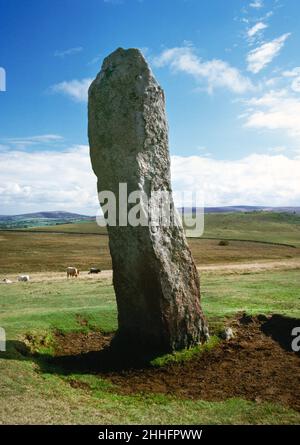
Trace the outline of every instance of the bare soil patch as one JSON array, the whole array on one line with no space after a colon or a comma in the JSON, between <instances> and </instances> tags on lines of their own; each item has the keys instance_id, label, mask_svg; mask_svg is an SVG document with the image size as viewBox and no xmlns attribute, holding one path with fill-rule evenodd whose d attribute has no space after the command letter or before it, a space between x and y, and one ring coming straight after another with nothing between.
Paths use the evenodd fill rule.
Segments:
<instances>
[{"instance_id":1,"label":"bare soil patch","mask_svg":"<svg viewBox=\"0 0 300 445\"><path fill-rule=\"evenodd\" d=\"M188 361L171 364L158 368L146 364L136 357L132 351L109 346L113 336L94 332L86 334L72 333L65 335L57 334L57 356L52 360L67 372L91 372L107 379L115 385L114 390L122 394L151 393L163 393L178 398L217 401L235 397L258 402L269 401L284 405L300 411L300 354L291 350L291 332L294 326L300 326L300 320L284 317L280 315L254 317L243 315L229 322L236 335L232 340L222 342L210 351L198 355ZM72 387L80 386L73 382Z\"/></svg>"},{"instance_id":2,"label":"bare soil patch","mask_svg":"<svg viewBox=\"0 0 300 445\"><path fill-rule=\"evenodd\" d=\"M109 346L110 343L113 336L113 334L104 334L100 332L92 332L82 333L78 332L72 333L65 333L57 332L55 335L55 342L56 356L60 357L65 356L75 357L79 355L85 354L93 351L98 352Z\"/></svg>"}]
</instances>

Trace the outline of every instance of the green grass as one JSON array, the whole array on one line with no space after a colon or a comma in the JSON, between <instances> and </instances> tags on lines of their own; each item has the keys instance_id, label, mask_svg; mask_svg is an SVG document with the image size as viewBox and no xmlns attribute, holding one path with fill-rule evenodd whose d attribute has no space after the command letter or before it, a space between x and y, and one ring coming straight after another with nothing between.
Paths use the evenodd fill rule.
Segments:
<instances>
[{"instance_id":1,"label":"green grass","mask_svg":"<svg viewBox=\"0 0 300 445\"><path fill-rule=\"evenodd\" d=\"M300 246L300 215L286 213L264 212L239 212L237 213L205 214L205 225L204 236L209 237L215 237L225 239L239 239L290 244Z\"/></svg>"},{"instance_id":2,"label":"green grass","mask_svg":"<svg viewBox=\"0 0 300 445\"><path fill-rule=\"evenodd\" d=\"M117 323L116 305L112 286L106 282L88 281L61 281L49 283L23 283L0 287L0 325L6 329L8 340L8 351L0 354L1 392L0 423L83 423L106 424L130 423L163 424L207 424L256 423L287 424L300 422L300 414L276 404L250 402L240 399L231 399L221 402L214 402L183 400L164 395L121 395L114 391L114 387L104 380L89 374L74 374L66 376L39 370L37 359L22 356L16 349L16 341L20 341L26 333L45 336L47 340L40 352L51 353L51 332L55 329L66 331L81 331L85 329L101 329L105 331L112 331L116 329ZM224 275L202 274L202 294L204 310L211 322L222 321L240 311L246 311L250 313L281 313L300 318L299 272L293 271L238 275ZM192 349L157 359L156 365L189 359L196 351ZM71 388L70 382L73 378L89 385L89 390ZM88 320L88 326L83 328L78 320L78 314ZM214 347L214 336L206 348Z\"/></svg>"},{"instance_id":3,"label":"green grass","mask_svg":"<svg viewBox=\"0 0 300 445\"><path fill-rule=\"evenodd\" d=\"M220 341L218 337L214 335L215 336L211 336L207 342L201 345L198 345L192 348L182 350L171 354L167 354L156 358L151 361L151 364L154 366L160 367L168 365L172 363L182 363L192 359L195 356L209 351L217 345Z\"/></svg>"},{"instance_id":4,"label":"green grass","mask_svg":"<svg viewBox=\"0 0 300 445\"><path fill-rule=\"evenodd\" d=\"M88 328L111 332L117 328L117 312L113 287L105 281L84 280L83 281L68 280L55 282L19 283L8 286L0 285L0 325L6 329L13 336L21 332L57 329L67 332L72 331L82 331L82 326L78 320L78 314L88 320ZM300 295L299 270L288 271L249 273L243 275L202 273L201 277L202 291L202 303L205 313L210 317L222 319L238 312L245 311L252 314L280 313L295 317L300 317Z\"/></svg>"},{"instance_id":5,"label":"green grass","mask_svg":"<svg viewBox=\"0 0 300 445\"><path fill-rule=\"evenodd\" d=\"M300 293L299 270L286 271L258 273L254 274L247 273L243 275L212 275L206 277L202 275L202 288L203 308L208 317L222 317L231 316L235 313L244 311L250 314L267 314L278 313L293 317L300 317Z\"/></svg>"},{"instance_id":6,"label":"green grass","mask_svg":"<svg viewBox=\"0 0 300 445\"><path fill-rule=\"evenodd\" d=\"M96 221L86 221L84 222L79 222L75 223L67 224L54 225L45 227L46 226L35 227L28 229L29 231L50 232L74 233L95 234L107 234L107 231L105 227L101 227L97 225Z\"/></svg>"},{"instance_id":7,"label":"green grass","mask_svg":"<svg viewBox=\"0 0 300 445\"><path fill-rule=\"evenodd\" d=\"M75 315L88 319L88 329L99 329L110 332L117 328L117 314L113 287L94 281L65 281L61 282L23 283L0 287L0 326L5 327L8 333L13 334L26 331L44 331L48 329L57 329L61 331L82 331L82 326Z\"/></svg>"}]
</instances>

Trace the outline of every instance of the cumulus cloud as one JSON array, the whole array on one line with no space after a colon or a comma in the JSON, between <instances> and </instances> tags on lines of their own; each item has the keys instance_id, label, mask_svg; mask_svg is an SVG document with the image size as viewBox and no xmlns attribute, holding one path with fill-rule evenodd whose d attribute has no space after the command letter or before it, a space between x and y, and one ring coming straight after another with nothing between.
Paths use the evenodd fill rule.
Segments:
<instances>
[{"instance_id":1,"label":"cumulus cloud","mask_svg":"<svg viewBox=\"0 0 300 445\"><path fill-rule=\"evenodd\" d=\"M284 77L291 78L295 77L300 76L300 67L296 67L290 70L285 71L282 73Z\"/></svg>"},{"instance_id":2,"label":"cumulus cloud","mask_svg":"<svg viewBox=\"0 0 300 445\"><path fill-rule=\"evenodd\" d=\"M269 26L262 22L258 22L250 28L248 29L247 34L249 38L252 38L263 30L267 28Z\"/></svg>"},{"instance_id":3,"label":"cumulus cloud","mask_svg":"<svg viewBox=\"0 0 300 445\"><path fill-rule=\"evenodd\" d=\"M242 75L237 68L233 67L228 63L222 60L214 59L208 61L204 61L196 55L194 49L190 46L184 46L164 50L160 55L154 58L153 62L154 66L158 67L169 66L174 72L184 72L193 76L197 81L206 82L208 91L211 92L216 88L226 88L236 93L240 94L252 89L253 86L250 80Z\"/></svg>"},{"instance_id":4,"label":"cumulus cloud","mask_svg":"<svg viewBox=\"0 0 300 445\"><path fill-rule=\"evenodd\" d=\"M87 101L88 93L88 89L93 79L91 78L85 78L80 80L74 79L70 81L63 81L54 85L50 87L50 91L54 93L60 93L65 95L77 102L83 102Z\"/></svg>"},{"instance_id":5,"label":"cumulus cloud","mask_svg":"<svg viewBox=\"0 0 300 445\"><path fill-rule=\"evenodd\" d=\"M300 91L300 67L295 67L294 69L289 71L285 71L283 74L283 76L288 78L292 78L291 87L291 89L295 92L299 93Z\"/></svg>"},{"instance_id":6,"label":"cumulus cloud","mask_svg":"<svg viewBox=\"0 0 300 445\"><path fill-rule=\"evenodd\" d=\"M2 214L11 213L23 213L42 210L63 210L76 211L84 213L95 214L98 207L96 187L96 179L91 169L88 151L88 146L79 145L62 152L44 151L34 152L12 151L0 152L0 206Z\"/></svg>"},{"instance_id":7,"label":"cumulus cloud","mask_svg":"<svg viewBox=\"0 0 300 445\"><path fill-rule=\"evenodd\" d=\"M258 9L262 8L264 5L263 6L263 1L261 0L255 0L253 1L248 5L253 8Z\"/></svg>"},{"instance_id":8,"label":"cumulus cloud","mask_svg":"<svg viewBox=\"0 0 300 445\"><path fill-rule=\"evenodd\" d=\"M269 64L270 64L275 57L279 55L280 52L283 47L285 42L290 35L290 33L287 33L269 42L267 42L249 52L247 56L247 62L248 64L247 69L256 75L259 72Z\"/></svg>"},{"instance_id":9,"label":"cumulus cloud","mask_svg":"<svg viewBox=\"0 0 300 445\"><path fill-rule=\"evenodd\" d=\"M300 98L297 96L292 94L286 89L281 89L283 90L271 91L260 97L250 99L247 103L250 108L247 117L245 125L252 128L274 130L283 130L287 132L289 136L300 138Z\"/></svg>"},{"instance_id":10,"label":"cumulus cloud","mask_svg":"<svg viewBox=\"0 0 300 445\"><path fill-rule=\"evenodd\" d=\"M87 214L95 214L99 208L96 189L96 177L92 171L89 157L88 146L74 146L62 152L43 151L39 152L8 151L0 152L0 206L2 214L19 213L47 210L67 210ZM206 206L247 204L252 205L295 205L300 203L300 159L292 159L282 155L273 155L269 153L265 155L252 155L236 161L217 160L203 155L186 157L180 156L172 156L171 168L173 188L175 192L190 191L195 190L204 191L204 200Z\"/></svg>"},{"instance_id":11,"label":"cumulus cloud","mask_svg":"<svg viewBox=\"0 0 300 445\"><path fill-rule=\"evenodd\" d=\"M284 155L258 154L253 154L242 159L233 161L218 160L196 156L186 157L172 156L172 174L174 190L204 190L204 205L209 206L234 205L244 204L251 205L266 205L273 206L300 205L300 159L291 159Z\"/></svg>"},{"instance_id":12,"label":"cumulus cloud","mask_svg":"<svg viewBox=\"0 0 300 445\"><path fill-rule=\"evenodd\" d=\"M84 49L80 46L76 47L75 47L64 50L56 50L54 54L55 58L56 57L64 58L66 56L68 56L73 55L82 51Z\"/></svg>"}]
</instances>

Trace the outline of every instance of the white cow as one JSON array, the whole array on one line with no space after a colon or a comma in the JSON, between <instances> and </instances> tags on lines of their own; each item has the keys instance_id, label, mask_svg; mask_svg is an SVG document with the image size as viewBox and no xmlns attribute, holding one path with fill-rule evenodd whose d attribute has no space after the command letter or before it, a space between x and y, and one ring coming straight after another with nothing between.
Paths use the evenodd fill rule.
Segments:
<instances>
[{"instance_id":1,"label":"white cow","mask_svg":"<svg viewBox=\"0 0 300 445\"><path fill-rule=\"evenodd\" d=\"M10 284L13 282L10 280L5 278L5 279L2 280L2 283L6 284Z\"/></svg>"},{"instance_id":2,"label":"white cow","mask_svg":"<svg viewBox=\"0 0 300 445\"><path fill-rule=\"evenodd\" d=\"M18 276L18 281L21 282L29 282L30 280L30 279L29 275L22 275Z\"/></svg>"}]
</instances>

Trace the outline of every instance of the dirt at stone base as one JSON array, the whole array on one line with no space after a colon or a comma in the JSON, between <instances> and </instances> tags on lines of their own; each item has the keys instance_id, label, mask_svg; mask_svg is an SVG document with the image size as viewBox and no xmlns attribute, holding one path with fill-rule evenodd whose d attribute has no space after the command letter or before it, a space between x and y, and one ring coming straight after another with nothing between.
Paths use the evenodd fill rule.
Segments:
<instances>
[{"instance_id":1,"label":"dirt at stone base","mask_svg":"<svg viewBox=\"0 0 300 445\"><path fill-rule=\"evenodd\" d=\"M300 411L300 354L291 351L292 329L296 326L300 326L300 320L274 315L270 317L260 316L254 317L243 315L228 322L236 335L230 340L221 342L210 351L200 354L185 362L171 364L158 368L134 363L128 354L109 347L112 336L99 333L57 335L57 356L54 360L62 367L71 371L91 372L107 379L115 385L114 390L120 394L153 393L160 393L186 399L216 401L236 397L258 402L271 401ZM76 386L73 381L72 386Z\"/></svg>"}]
</instances>

